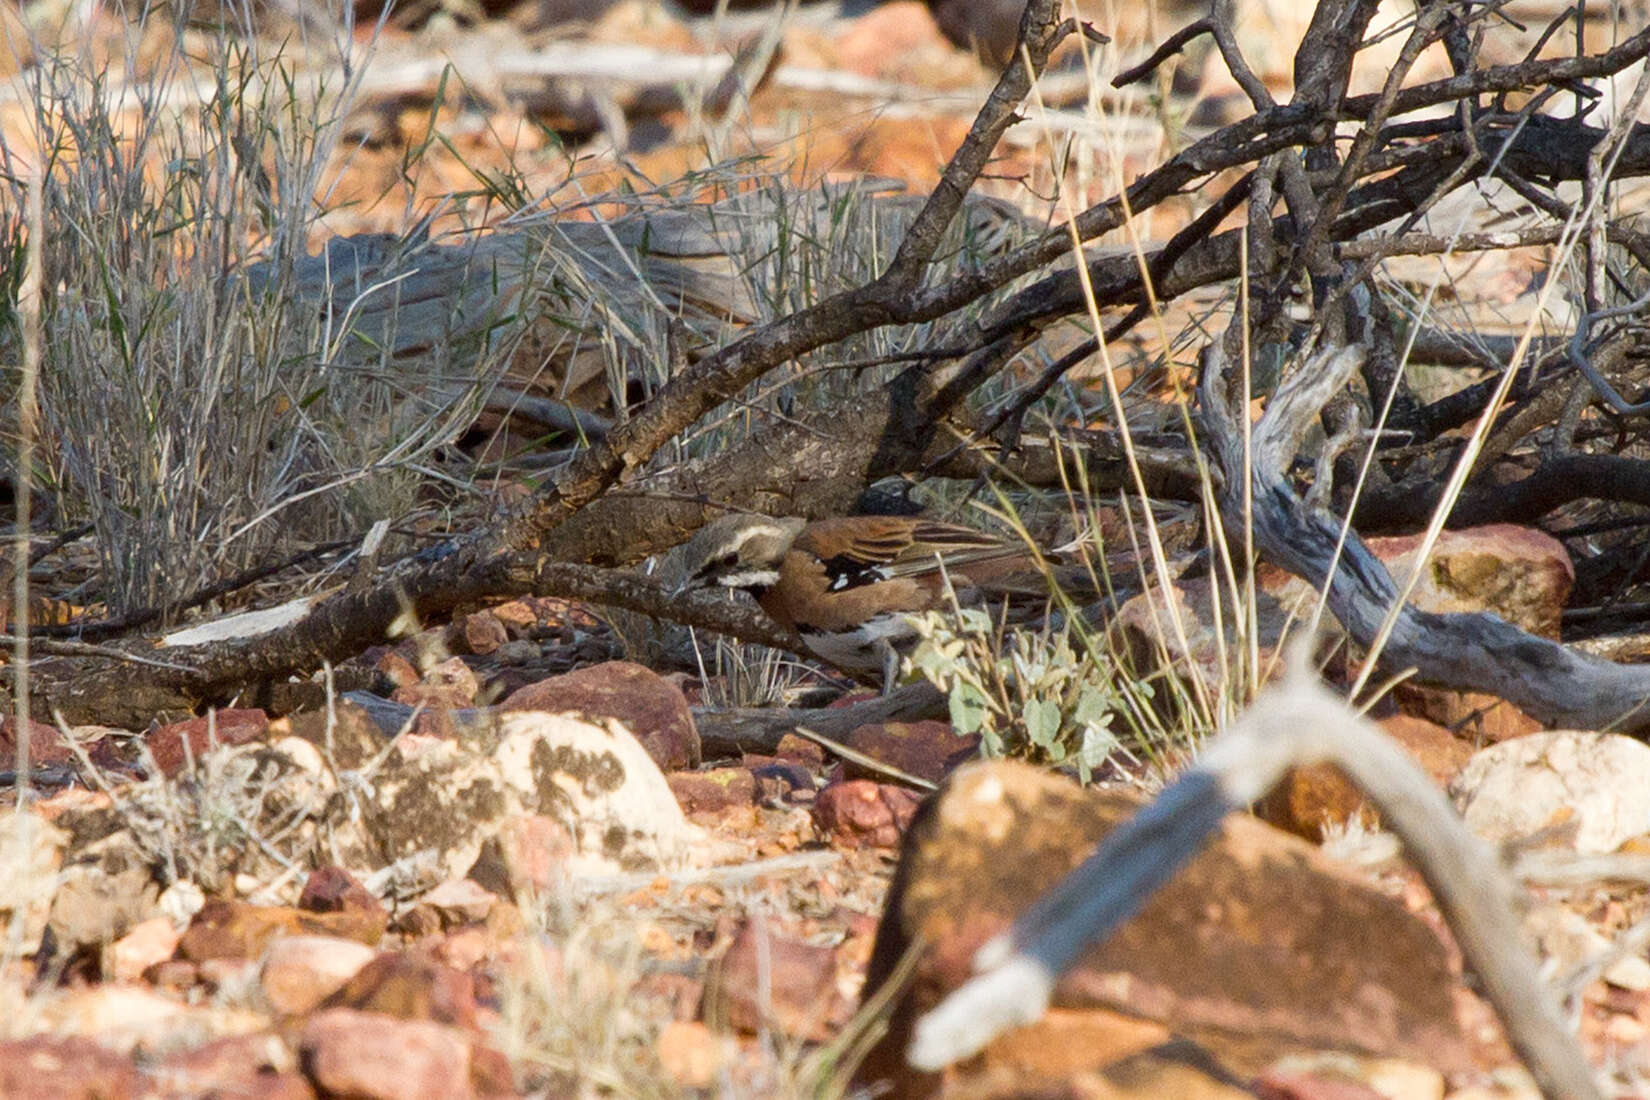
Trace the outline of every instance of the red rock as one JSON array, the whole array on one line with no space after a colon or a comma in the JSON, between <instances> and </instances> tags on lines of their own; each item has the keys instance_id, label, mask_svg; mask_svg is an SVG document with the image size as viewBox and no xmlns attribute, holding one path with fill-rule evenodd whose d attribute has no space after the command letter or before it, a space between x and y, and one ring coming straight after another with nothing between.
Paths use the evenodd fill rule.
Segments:
<instances>
[{"instance_id":1,"label":"red rock","mask_svg":"<svg viewBox=\"0 0 1650 1100\"><path fill-rule=\"evenodd\" d=\"M747 920L714 968L705 990L705 1018L714 1025L724 1023L748 1033L774 1029L792 1037L818 1041L828 1038L845 1009L836 990L836 966L834 950L772 933L764 919Z\"/></svg>"},{"instance_id":2,"label":"red rock","mask_svg":"<svg viewBox=\"0 0 1650 1100\"><path fill-rule=\"evenodd\" d=\"M275 940L266 952L260 972L260 982L268 1002L278 1015L301 1015L316 1007L339 990L378 955L374 949L357 941L334 937L307 935L292 935Z\"/></svg>"},{"instance_id":3,"label":"red rock","mask_svg":"<svg viewBox=\"0 0 1650 1100\"><path fill-rule=\"evenodd\" d=\"M10 1100L125 1100L136 1095L139 1075L132 1061L87 1039L77 1037L61 1038L37 1036L25 1039L0 1040L0 1095Z\"/></svg>"},{"instance_id":4,"label":"red rock","mask_svg":"<svg viewBox=\"0 0 1650 1100\"><path fill-rule=\"evenodd\" d=\"M1361 881L1312 846L1243 815L1230 815L1220 834L1107 942L1089 949L1053 991L1054 1014L989 1046L949 1083L961 1089L990 1080L998 1095L1040 1095L1079 1074L1135 1073L1133 1061L1102 1037L1147 1021L1201 1047L1214 1064L1243 1079L1287 1053L1324 1049L1411 1060L1452 1073L1472 1064L1455 1001L1458 979L1437 933L1397 900ZM915 1017L970 974L979 946L1011 925L1031 901L1089 855L1099 838L1138 809L1139 800L1118 791L1087 791L1049 772L1004 760L961 768L909 832L868 969L865 997L873 997L884 986L915 939L923 943L910 979L892 1007L888 1030L862 1063L860 1084L883 1083L900 1097L937 1096L939 1077L915 1074L903 1060ZM1144 1095L1197 1095L1161 1082ZM1095 1029L1095 1042L1072 1041L1084 1029Z\"/></svg>"},{"instance_id":5,"label":"red rock","mask_svg":"<svg viewBox=\"0 0 1650 1100\"><path fill-rule=\"evenodd\" d=\"M1276 827L1314 841L1322 840L1326 826L1343 824L1356 815L1369 827L1378 826L1379 816L1359 792L1332 766L1316 765L1292 770L1276 788L1254 807L1256 815ZM1381 720L1379 724L1441 788L1447 787L1474 752L1470 745L1444 728L1421 718L1399 715Z\"/></svg>"},{"instance_id":6,"label":"red rock","mask_svg":"<svg viewBox=\"0 0 1650 1100\"><path fill-rule=\"evenodd\" d=\"M978 756L979 735L958 736L947 721L926 720L915 722L891 722L867 724L852 730L843 740L847 746L875 760L936 784L958 766ZM884 779L886 774L862 767L850 759L846 765L848 777L853 778Z\"/></svg>"},{"instance_id":7,"label":"red rock","mask_svg":"<svg viewBox=\"0 0 1650 1100\"><path fill-rule=\"evenodd\" d=\"M1364 1083L1316 1074L1284 1073L1266 1073L1254 1082L1254 1091L1261 1100L1384 1100L1385 1095Z\"/></svg>"},{"instance_id":8,"label":"red rock","mask_svg":"<svg viewBox=\"0 0 1650 1100\"><path fill-rule=\"evenodd\" d=\"M171 777L179 773L190 759L199 760L216 744L231 746L254 742L264 737L269 727L269 716L259 709L223 709L208 717L198 717L151 730L144 737L144 743L162 774Z\"/></svg>"},{"instance_id":9,"label":"red rock","mask_svg":"<svg viewBox=\"0 0 1650 1100\"><path fill-rule=\"evenodd\" d=\"M358 1100L404 1100L407 1096L427 1100L470 1100L476 1095L471 1083L471 1038L459 1029L426 1020L398 1019L375 1012L332 1007L311 1017L305 1024L299 1044L299 1057L306 1073L322 1094Z\"/></svg>"},{"instance_id":10,"label":"red rock","mask_svg":"<svg viewBox=\"0 0 1650 1100\"><path fill-rule=\"evenodd\" d=\"M915 0L894 0L876 7L853 21L835 43L841 67L865 76L887 80L916 80L930 88L958 87L979 82L982 76L978 63L958 53L946 39L925 4Z\"/></svg>"},{"instance_id":11,"label":"red rock","mask_svg":"<svg viewBox=\"0 0 1650 1100\"><path fill-rule=\"evenodd\" d=\"M817 771L822 771L826 763L825 749L816 742L790 733L782 735L775 749L774 755L776 759L796 762Z\"/></svg>"},{"instance_id":12,"label":"red rock","mask_svg":"<svg viewBox=\"0 0 1650 1100\"><path fill-rule=\"evenodd\" d=\"M445 966L419 951L383 953L363 967L346 983L324 1002L327 1008L346 1008L381 1014L407 1020L426 1020L475 1030L477 1009L473 976Z\"/></svg>"},{"instance_id":13,"label":"red rock","mask_svg":"<svg viewBox=\"0 0 1650 1100\"><path fill-rule=\"evenodd\" d=\"M706 813L755 804L757 783L750 769L741 767L724 767L695 772L673 772L666 777L671 789L684 813Z\"/></svg>"},{"instance_id":14,"label":"red rock","mask_svg":"<svg viewBox=\"0 0 1650 1100\"><path fill-rule=\"evenodd\" d=\"M31 766L46 766L67 764L75 759L74 753L64 741L60 732L56 727L30 718L28 725ZM15 758L18 725L15 715L7 713L0 720L0 758L9 761Z\"/></svg>"},{"instance_id":15,"label":"red rock","mask_svg":"<svg viewBox=\"0 0 1650 1100\"><path fill-rule=\"evenodd\" d=\"M642 665L613 660L546 679L513 692L501 705L502 710L540 710L555 713L572 713L595 719L612 718L621 722L634 735L661 769L667 772L697 767L701 759L700 739L687 701L678 687Z\"/></svg>"},{"instance_id":16,"label":"red rock","mask_svg":"<svg viewBox=\"0 0 1650 1100\"><path fill-rule=\"evenodd\" d=\"M298 900L298 907L313 912L343 912L384 913L383 904L346 869L333 864L323 864L310 873Z\"/></svg>"},{"instance_id":17,"label":"red rock","mask_svg":"<svg viewBox=\"0 0 1650 1100\"><path fill-rule=\"evenodd\" d=\"M481 656L489 655L511 639L505 625L492 611L481 611L464 617L462 630L465 643L471 653Z\"/></svg>"},{"instance_id":18,"label":"red rock","mask_svg":"<svg viewBox=\"0 0 1650 1100\"><path fill-rule=\"evenodd\" d=\"M905 788L861 779L834 783L820 791L812 811L817 827L834 841L852 847L895 847L921 802L921 796Z\"/></svg>"},{"instance_id":19,"label":"red rock","mask_svg":"<svg viewBox=\"0 0 1650 1100\"><path fill-rule=\"evenodd\" d=\"M1561 542L1537 530L1507 523L1442 533L1409 600L1421 610L1440 613L1490 611L1529 632L1556 640L1559 636L1560 616L1574 581L1574 568ZM1544 729L1540 723L1507 702L1482 693L1455 692L1403 682L1393 692L1403 708L1473 738L1499 741ZM1413 570L1420 535L1366 539L1369 547L1387 566L1399 583Z\"/></svg>"}]
</instances>

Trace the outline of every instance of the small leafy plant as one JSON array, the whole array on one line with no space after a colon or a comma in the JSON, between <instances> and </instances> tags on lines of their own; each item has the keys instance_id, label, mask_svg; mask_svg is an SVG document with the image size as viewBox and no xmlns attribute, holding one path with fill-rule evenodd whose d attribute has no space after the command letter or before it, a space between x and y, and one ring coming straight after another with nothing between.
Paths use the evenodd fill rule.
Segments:
<instances>
[{"instance_id":1,"label":"small leafy plant","mask_svg":"<svg viewBox=\"0 0 1650 1100\"><path fill-rule=\"evenodd\" d=\"M1113 659L1095 652L1090 638L1075 638L1069 625L1038 631L1003 631L984 610L966 608L911 617L922 639L909 659L909 669L947 693L953 727L960 734L980 733L983 753L990 757L1012 756L1054 766L1074 766L1083 782L1114 753L1128 750L1116 729L1119 717L1131 727L1153 693L1150 685L1132 678Z\"/></svg>"}]
</instances>

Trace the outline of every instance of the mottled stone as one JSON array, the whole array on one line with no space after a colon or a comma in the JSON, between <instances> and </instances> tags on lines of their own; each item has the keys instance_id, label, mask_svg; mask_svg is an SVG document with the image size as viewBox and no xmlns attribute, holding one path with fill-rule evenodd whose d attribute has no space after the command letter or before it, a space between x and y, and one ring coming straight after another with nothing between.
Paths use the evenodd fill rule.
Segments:
<instances>
[{"instance_id":1,"label":"mottled stone","mask_svg":"<svg viewBox=\"0 0 1650 1100\"><path fill-rule=\"evenodd\" d=\"M921 796L906 788L860 779L834 783L819 792L812 812L817 828L834 841L850 847L895 847L921 802Z\"/></svg>"},{"instance_id":2,"label":"mottled stone","mask_svg":"<svg viewBox=\"0 0 1650 1100\"><path fill-rule=\"evenodd\" d=\"M1055 990L1054 1007L1079 1014L1097 1008L1167 1025L1178 1035L1202 1044L1241 1077L1258 1071L1280 1052L1324 1048L1411 1058L1448 1070L1468 1064L1454 1006L1457 984L1444 947L1427 924L1305 843L1242 815L1234 815L1208 849L1194 859L1109 941L1090 950ZM871 996L889 977L914 936L926 943L911 983L894 1005L889 1030L863 1065L862 1081L887 1080L902 1097L934 1096L940 1078L911 1072L902 1058L916 1016L971 974L973 955L987 939L1005 930L1028 904L1086 857L1100 837L1138 809L1139 800L1120 792L1084 791L1061 776L1002 760L962 768L910 827L869 968L865 995ZM1037 1023L1009 1042L1045 1047L1059 1064L1052 1076L1033 1064L1011 1074L1028 1093L1070 1075L1071 1045ZM995 1043L967 1071L985 1075L998 1065ZM1107 1070L1103 1054L1088 1069Z\"/></svg>"},{"instance_id":3,"label":"mottled stone","mask_svg":"<svg viewBox=\"0 0 1650 1100\"><path fill-rule=\"evenodd\" d=\"M625 661L610 661L576 670L523 687L504 700L501 710L532 710L574 714L593 719L612 718L622 723L638 740L662 770L671 771L697 767L701 759L700 739L687 701L678 686L644 666Z\"/></svg>"}]
</instances>

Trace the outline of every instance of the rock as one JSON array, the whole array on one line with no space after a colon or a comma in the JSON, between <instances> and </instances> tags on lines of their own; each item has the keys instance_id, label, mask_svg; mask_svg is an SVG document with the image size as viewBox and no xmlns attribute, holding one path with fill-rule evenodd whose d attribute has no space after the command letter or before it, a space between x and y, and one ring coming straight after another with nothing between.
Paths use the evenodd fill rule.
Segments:
<instances>
[{"instance_id":1,"label":"rock","mask_svg":"<svg viewBox=\"0 0 1650 1100\"><path fill-rule=\"evenodd\" d=\"M154 1098L211 1097L240 1100L313 1100L315 1095L306 1079L296 1072L296 1057L278 1035L267 1030L221 1039L171 1055L147 1067L144 1073L145 1096Z\"/></svg>"},{"instance_id":2,"label":"rock","mask_svg":"<svg viewBox=\"0 0 1650 1100\"><path fill-rule=\"evenodd\" d=\"M404 737L374 778L377 796L363 810L378 851L393 860L433 849L445 878L463 875L474 862L484 842L512 817L542 812L564 825L577 847L568 867L576 874L684 867L705 854L704 834L687 823L657 766L625 728L611 721L605 727L559 715L522 711L499 715L496 727L453 742Z\"/></svg>"},{"instance_id":3,"label":"rock","mask_svg":"<svg viewBox=\"0 0 1650 1100\"><path fill-rule=\"evenodd\" d=\"M816 826L835 842L851 847L894 847L915 815L922 797L906 788L860 779L833 783L819 793L812 811Z\"/></svg>"},{"instance_id":4,"label":"rock","mask_svg":"<svg viewBox=\"0 0 1650 1100\"><path fill-rule=\"evenodd\" d=\"M541 814L524 814L506 820L484 846L466 875L497 895L512 898L539 897L566 886L568 867L576 852L576 845L569 830L557 820Z\"/></svg>"},{"instance_id":5,"label":"rock","mask_svg":"<svg viewBox=\"0 0 1650 1100\"><path fill-rule=\"evenodd\" d=\"M0 1095L13 1100L128 1100L137 1094L138 1073L130 1058L119 1055L88 1039L38 1036L24 1039L0 1040Z\"/></svg>"},{"instance_id":6,"label":"rock","mask_svg":"<svg viewBox=\"0 0 1650 1100\"><path fill-rule=\"evenodd\" d=\"M1091 951L1057 987L1052 1004L1067 1015L1120 1012L1171 1027L1177 1035L1203 1045L1238 1077L1249 1076L1283 1053L1301 1049L1334 1049L1412 1059L1450 1071L1470 1063L1455 1011L1457 982L1444 947L1427 924L1305 843L1249 818L1233 815L1209 849L1194 859L1109 941ZM889 1029L860 1070L861 1083L886 1081L896 1096L933 1096L939 1079L910 1072L902 1059L915 1015L969 975L976 950L1089 853L1101 835L1138 809L1138 800L1121 792L1083 791L1067 779L1024 765L999 760L961 768L910 827L869 966L865 996L875 996L915 937L926 943L910 984L893 1006ZM1027 1093L1069 1078L1080 1054L1064 1036L1075 1025L1069 1021L1035 1024L1008 1038L1025 1058L1003 1064L995 1043L966 1068L969 1079L990 1080L1003 1073ZM1105 1043L1097 1037L1089 1070L1106 1073ZM1092 1026L1107 1031L1109 1016L1095 1016Z\"/></svg>"},{"instance_id":7,"label":"rock","mask_svg":"<svg viewBox=\"0 0 1650 1100\"><path fill-rule=\"evenodd\" d=\"M94 1036L103 1047L127 1055L140 1048L146 1053L157 1055L217 1038L262 1029L268 1022L258 1014L224 1005L189 1004L175 997L144 986L106 983L68 988L35 999L31 1005L30 1026L55 1034Z\"/></svg>"},{"instance_id":8,"label":"rock","mask_svg":"<svg viewBox=\"0 0 1650 1100\"><path fill-rule=\"evenodd\" d=\"M393 650L386 650L374 660L373 667L384 679L395 688L409 687L416 684L420 678L417 669L407 657Z\"/></svg>"},{"instance_id":9,"label":"rock","mask_svg":"<svg viewBox=\"0 0 1650 1100\"><path fill-rule=\"evenodd\" d=\"M1267 1069L1255 1082L1255 1092L1266 1100L1384 1100L1401 1096L1404 1100L1443 1100L1446 1082L1436 1069L1422 1064L1395 1059L1362 1059L1342 1054L1290 1055Z\"/></svg>"},{"instance_id":10,"label":"rock","mask_svg":"<svg viewBox=\"0 0 1650 1100\"><path fill-rule=\"evenodd\" d=\"M826 762L825 748L815 742L787 732L781 736L774 753L776 758L796 762L816 772L822 771Z\"/></svg>"},{"instance_id":11,"label":"rock","mask_svg":"<svg viewBox=\"0 0 1650 1100\"><path fill-rule=\"evenodd\" d=\"M160 887L153 877L148 855L125 830L113 832L74 850L61 872L47 923L60 952L101 948L125 935L134 925L158 914Z\"/></svg>"},{"instance_id":12,"label":"rock","mask_svg":"<svg viewBox=\"0 0 1650 1100\"><path fill-rule=\"evenodd\" d=\"M421 705L429 710L462 710L474 707L480 691L480 683L474 671L460 657L451 657L425 670L419 683L396 689L390 697L393 701L414 706Z\"/></svg>"},{"instance_id":13,"label":"rock","mask_svg":"<svg viewBox=\"0 0 1650 1100\"><path fill-rule=\"evenodd\" d=\"M294 1016L306 1013L334 994L378 955L375 949L359 942L338 937L301 934L282 937L271 943L264 957L260 973L260 983L267 1000L277 1014Z\"/></svg>"},{"instance_id":14,"label":"rock","mask_svg":"<svg viewBox=\"0 0 1650 1100\"><path fill-rule=\"evenodd\" d=\"M0 877L0 921L14 930L16 949L21 955L33 955L39 950L58 886L58 872L70 837L69 833L49 823L37 813L0 812L0 866L6 869Z\"/></svg>"},{"instance_id":15,"label":"rock","mask_svg":"<svg viewBox=\"0 0 1650 1100\"><path fill-rule=\"evenodd\" d=\"M1554 826L1562 826L1572 848L1583 853L1613 852L1629 839L1650 833L1650 746L1623 735L1568 731L1531 734L1482 749L1468 761L1449 790L1469 829L1494 843L1520 840Z\"/></svg>"},{"instance_id":16,"label":"rock","mask_svg":"<svg viewBox=\"0 0 1650 1100\"><path fill-rule=\"evenodd\" d=\"M429 918L418 923L428 923L434 930L447 930L484 922L499 900L496 895L471 879L466 877L446 881L438 885L420 897L411 910L412 914L427 913Z\"/></svg>"},{"instance_id":17,"label":"rock","mask_svg":"<svg viewBox=\"0 0 1650 1100\"><path fill-rule=\"evenodd\" d=\"M1052 1009L1038 1027L1013 1030L992 1046L990 1065L962 1076L957 1088L942 1094L994 1100L1023 1100L1028 1096L1120 1100L1253 1100L1255 1094L1231 1079L1207 1051L1173 1034L1165 1025L1091 1007L1082 1011ZM1026 1089L1028 1079L1050 1082L1045 1088Z\"/></svg>"},{"instance_id":18,"label":"rock","mask_svg":"<svg viewBox=\"0 0 1650 1100\"><path fill-rule=\"evenodd\" d=\"M347 982L324 1001L326 1009L343 1008L387 1015L401 1019L431 1021L472 1030L476 1027L477 1011L474 980L470 974L457 971L418 951L381 953L355 973Z\"/></svg>"},{"instance_id":19,"label":"rock","mask_svg":"<svg viewBox=\"0 0 1650 1100\"><path fill-rule=\"evenodd\" d=\"M75 759L74 753L55 726L31 718L28 723L31 766L37 767L68 764ZM18 726L16 717L8 712L0 720L0 758L9 762L15 759Z\"/></svg>"},{"instance_id":20,"label":"rock","mask_svg":"<svg viewBox=\"0 0 1650 1100\"><path fill-rule=\"evenodd\" d=\"M170 991L180 994L188 990L200 980L199 966L191 961L174 958L155 963L143 973L143 980L158 989Z\"/></svg>"},{"instance_id":21,"label":"rock","mask_svg":"<svg viewBox=\"0 0 1650 1100\"><path fill-rule=\"evenodd\" d=\"M1529 633L1555 640L1559 639L1560 618L1575 578L1574 567L1561 542L1538 530L1508 523L1442 532L1427 563L1426 572L1415 586L1409 600L1422 610L1439 613L1491 611ZM1421 535L1367 538L1366 544L1385 564L1401 587L1413 569Z\"/></svg>"},{"instance_id":22,"label":"rock","mask_svg":"<svg viewBox=\"0 0 1650 1100\"><path fill-rule=\"evenodd\" d=\"M958 766L977 756L980 739L978 735L958 736L948 721L925 720L916 722L888 722L863 725L851 731L843 740L847 746L873 759L930 782L937 783ZM852 778L886 779L888 774L864 768L850 759L846 764L847 775Z\"/></svg>"},{"instance_id":23,"label":"rock","mask_svg":"<svg viewBox=\"0 0 1650 1100\"><path fill-rule=\"evenodd\" d=\"M1312 841L1323 841L1326 826L1342 826L1355 815L1368 827L1377 827L1380 817L1361 795L1332 765L1314 765L1292 769L1278 786L1254 807L1256 815L1268 823ZM1381 720L1382 728L1443 788L1447 786L1472 755L1472 748L1447 730L1424 719L1401 715Z\"/></svg>"},{"instance_id":24,"label":"rock","mask_svg":"<svg viewBox=\"0 0 1650 1100\"><path fill-rule=\"evenodd\" d=\"M470 1036L455 1028L427 1020L393 1018L379 1013L335 1008L315 1014L305 1023L299 1043L299 1057L304 1070L322 1094L362 1100L401 1100L406 1097L418 1097L422 1100L472 1100Z\"/></svg>"},{"instance_id":25,"label":"rock","mask_svg":"<svg viewBox=\"0 0 1650 1100\"><path fill-rule=\"evenodd\" d=\"M360 922L351 914L313 913L284 906L259 906L240 900L213 899L207 902L184 933L178 947L179 956L198 963L214 959L254 960L260 958L277 937L302 933L355 939L359 942L376 943L377 934L373 934L370 941L359 935L362 931Z\"/></svg>"},{"instance_id":26,"label":"rock","mask_svg":"<svg viewBox=\"0 0 1650 1100\"><path fill-rule=\"evenodd\" d=\"M667 776L668 785L684 813L715 813L736 807L747 807L756 804L757 781L750 769L742 767L724 767L695 772L679 771Z\"/></svg>"},{"instance_id":27,"label":"rock","mask_svg":"<svg viewBox=\"0 0 1650 1100\"><path fill-rule=\"evenodd\" d=\"M1409 600L1421 610L1440 613L1490 611L1532 634L1558 640L1561 614L1574 580L1574 568L1560 542L1535 529L1503 524L1443 532ZM1465 734L1498 741L1540 730L1541 724L1503 700L1481 693L1462 693L1402 682L1393 691L1402 708ZM1401 586L1413 568L1420 535L1366 539L1367 546L1383 561Z\"/></svg>"},{"instance_id":28,"label":"rock","mask_svg":"<svg viewBox=\"0 0 1650 1100\"><path fill-rule=\"evenodd\" d=\"M835 44L839 67L876 79L913 82L934 90L981 84L984 74L975 60L958 54L931 14L920 0L891 0L876 7L851 22ZM982 6L976 1L970 7Z\"/></svg>"},{"instance_id":29,"label":"rock","mask_svg":"<svg viewBox=\"0 0 1650 1100\"><path fill-rule=\"evenodd\" d=\"M701 760L700 740L688 703L680 688L642 665L621 661L610 661L576 670L523 687L506 698L500 709L507 711L533 710L580 715L589 719L618 719L635 737L663 771L673 771L697 767Z\"/></svg>"},{"instance_id":30,"label":"rock","mask_svg":"<svg viewBox=\"0 0 1650 1100\"><path fill-rule=\"evenodd\" d=\"M325 709L292 714L272 722L268 736L273 746L288 738L299 740L322 752L341 769L358 769L364 767L379 754L388 740L400 731L410 711L365 693L352 693L352 697L337 699L330 714ZM377 714L356 699L372 702L379 710L392 713L381 726Z\"/></svg>"},{"instance_id":31,"label":"rock","mask_svg":"<svg viewBox=\"0 0 1650 1100\"><path fill-rule=\"evenodd\" d=\"M481 611L464 617L461 628L464 641L470 652L479 656L488 656L511 639L504 623L490 611Z\"/></svg>"},{"instance_id":32,"label":"rock","mask_svg":"<svg viewBox=\"0 0 1650 1100\"><path fill-rule=\"evenodd\" d=\"M181 938L181 934L169 917L163 915L150 918L135 925L127 934L108 946L104 954L102 969L103 975L116 981L138 982L149 968L172 957Z\"/></svg>"},{"instance_id":33,"label":"rock","mask_svg":"<svg viewBox=\"0 0 1650 1100\"><path fill-rule=\"evenodd\" d=\"M773 933L762 918L746 921L713 969L705 991L704 1017L713 1025L725 1024L748 1034L774 1030L796 1039L824 1041L846 1017L845 1006L836 991L836 954L830 947L814 945Z\"/></svg>"},{"instance_id":34,"label":"rock","mask_svg":"<svg viewBox=\"0 0 1650 1100\"><path fill-rule=\"evenodd\" d=\"M696 1021L673 1020L663 1027L653 1047L661 1066L674 1084L681 1089L701 1090L710 1088L732 1056L729 1039Z\"/></svg>"},{"instance_id":35,"label":"rock","mask_svg":"<svg viewBox=\"0 0 1650 1100\"><path fill-rule=\"evenodd\" d=\"M144 735L143 742L160 774L170 777L179 774L190 760L198 761L217 746L245 744L263 739L271 725L268 715L260 709L223 709L205 717L195 718L154 729Z\"/></svg>"},{"instance_id":36,"label":"rock","mask_svg":"<svg viewBox=\"0 0 1650 1100\"><path fill-rule=\"evenodd\" d=\"M349 918L349 924L337 924L348 938L367 944L377 943L388 925L388 914L381 902L345 869L329 863L311 871L298 901L298 907L311 912L337 914Z\"/></svg>"}]
</instances>

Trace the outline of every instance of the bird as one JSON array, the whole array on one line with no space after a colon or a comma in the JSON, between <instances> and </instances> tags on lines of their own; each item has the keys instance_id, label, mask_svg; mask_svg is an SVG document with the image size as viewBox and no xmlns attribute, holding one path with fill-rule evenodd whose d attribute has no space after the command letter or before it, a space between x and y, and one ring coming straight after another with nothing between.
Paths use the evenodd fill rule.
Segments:
<instances>
[{"instance_id":1,"label":"bird","mask_svg":"<svg viewBox=\"0 0 1650 1100\"><path fill-rule=\"evenodd\" d=\"M734 513L707 524L683 547L679 590L718 587L748 591L772 620L797 634L811 653L856 679L888 688L896 678L901 652L915 641L918 632L907 616L947 606L954 595L963 604L1007 598L1023 604L1031 596L1046 604L1050 590L1038 557L1024 545L966 527L921 517L876 515L836 517L811 522L800 518Z\"/></svg>"}]
</instances>

